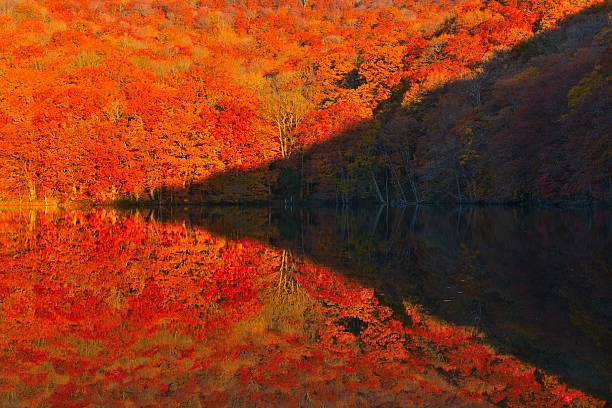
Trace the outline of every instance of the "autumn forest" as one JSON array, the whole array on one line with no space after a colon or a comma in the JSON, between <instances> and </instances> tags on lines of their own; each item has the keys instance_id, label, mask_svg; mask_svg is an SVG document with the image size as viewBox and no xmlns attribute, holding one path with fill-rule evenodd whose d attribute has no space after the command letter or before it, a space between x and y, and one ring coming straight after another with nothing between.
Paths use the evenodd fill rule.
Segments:
<instances>
[{"instance_id":1,"label":"autumn forest","mask_svg":"<svg viewBox=\"0 0 612 408\"><path fill-rule=\"evenodd\" d=\"M606 408L612 405L612 2L608 0L0 0L0 408L37 407L298 407Z\"/></svg>"},{"instance_id":2,"label":"autumn forest","mask_svg":"<svg viewBox=\"0 0 612 408\"><path fill-rule=\"evenodd\" d=\"M0 199L7 201L170 202L266 202L275 200L384 203L395 204L453 202L489 203L530 202L609 202L612 197L612 160L610 88L611 69L609 7L602 0L447 0L331 1L263 0L157 1L1 0L0 11Z\"/></svg>"}]
</instances>

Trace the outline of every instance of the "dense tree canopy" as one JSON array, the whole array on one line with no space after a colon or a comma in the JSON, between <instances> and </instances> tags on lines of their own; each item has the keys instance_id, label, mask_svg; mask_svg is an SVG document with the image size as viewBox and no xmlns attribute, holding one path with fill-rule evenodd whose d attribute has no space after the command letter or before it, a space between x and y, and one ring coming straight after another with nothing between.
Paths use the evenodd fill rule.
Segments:
<instances>
[{"instance_id":1,"label":"dense tree canopy","mask_svg":"<svg viewBox=\"0 0 612 408\"><path fill-rule=\"evenodd\" d=\"M423 1L301 1L293 0L205 1L159 1L3 0L0 4L0 193L1 199L83 199L105 202L121 198L242 201L266 200L279 191L278 178L287 171L296 172L300 197L411 201L438 199L482 201L575 197L609 199L611 194L610 107L610 38L605 7L586 9L601 4L601 0ZM283 158L281 165L268 165Z\"/></svg>"}]
</instances>

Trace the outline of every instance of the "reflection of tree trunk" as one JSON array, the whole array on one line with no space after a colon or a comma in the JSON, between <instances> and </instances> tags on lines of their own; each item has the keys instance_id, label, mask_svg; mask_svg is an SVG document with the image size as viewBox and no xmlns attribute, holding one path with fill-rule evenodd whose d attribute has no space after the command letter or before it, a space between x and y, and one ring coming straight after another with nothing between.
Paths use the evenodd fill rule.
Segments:
<instances>
[{"instance_id":1,"label":"reflection of tree trunk","mask_svg":"<svg viewBox=\"0 0 612 408\"><path fill-rule=\"evenodd\" d=\"M414 232L418 216L418 213L420 208L417 202L417 206L414 209L411 220L410 231L413 232Z\"/></svg>"},{"instance_id":2,"label":"reflection of tree trunk","mask_svg":"<svg viewBox=\"0 0 612 408\"><path fill-rule=\"evenodd\" d=\"M37 211L35 209L31 208L29 210L29 218L28 227L29 231L34 231L34 230L36 226L37 215Z\"/></svg>"},{"instance_id":3,"label":"reflection of tree trunk","mask_svg":"<svg viewBox=\"0 0 612 408\"><path fill-rule=\"evenodd\" d=\"M388 183L389 177L389 173L388 168L386 172L385 170L385 202L388 203L389 203L389 181Z\"/></svg>"},{"instance_id":4,"label":"reflection of tree trunk","mask_svg":"<svg viewBox=\"0 0 612 408\"><path fill-rule=\"evenodd\" d=\"M384 208L384 205L380 205L372 226L372 233L373 235L376 231L379 223L380 218Z\"/></svg>"},{"instance_id":5,"label":"reflection of tree trunk","mask_svg":"<svg viewBox=\"0 0 612 408\"><path fill-rule=\"evenodd\" d=\"M370 176L375 192L376 193L380 203L382 204L386 204L386 202L382 194L375 177L371 172Z\"/></svg>"},{"instance_id":6,"label":"reflection of tree trunk","mask_svg":"<svg viewBox=\"0 0 612 408\"><path fill-rule=\"evenodd\" d=\"M410 178L410 180L411 188L413 192L414 198L416 203L419 204L420 202L420 200L414 179L411 175Z\"/></svg>"},{"instance_id":7,"label":"reflection of tree trunk","mask_svg":"<svg viewBox=\"0 0 612 408\"><path fill-rule=\"evenodd\" d=\"M293 292L298 288L298 284L291 275L291 269L289 265L291 254L288 250L283 250L281 257L281 264L279 270L279 278L277 284L277 289L278 293L284 294Z\"/></svg>"}]
</instances>

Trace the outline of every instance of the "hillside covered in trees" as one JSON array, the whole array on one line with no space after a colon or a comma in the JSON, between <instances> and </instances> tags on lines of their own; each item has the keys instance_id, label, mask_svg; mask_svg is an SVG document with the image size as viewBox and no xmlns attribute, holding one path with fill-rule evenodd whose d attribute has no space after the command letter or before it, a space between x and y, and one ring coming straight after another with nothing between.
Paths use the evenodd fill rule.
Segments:
<instances>
[{"instance_id":1,"label":"hillside covered in trees","mask_svg":"<svg viewBox=\"0 0 612 408\"><path fill-rule=\"evenodd\" d=\"M610 6L599 0L370 0L234 0L189 1L167 0L0 0L0 200L82 200L108 202L122 199L185 202L250 202L276 199L385 202L397 204L416 202L509 202L549 200L612 201L611 41Z\"/></svg>"}]
</instances>

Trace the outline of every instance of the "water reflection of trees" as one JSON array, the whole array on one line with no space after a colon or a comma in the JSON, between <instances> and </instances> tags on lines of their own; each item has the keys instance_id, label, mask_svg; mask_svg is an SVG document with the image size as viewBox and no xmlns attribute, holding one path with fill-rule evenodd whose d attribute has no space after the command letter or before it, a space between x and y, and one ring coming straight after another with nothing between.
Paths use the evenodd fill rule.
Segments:
<instances>
[{"instance_id":1,"label":"water reflection of trees","mask_svg":"<svg viewBox=\"0 0 612 408\"><path fill-rule=\"evenodd\" d=\"M213 210L193 222L219 234L253 237L283 248L288 248L376 290L378 299L395 310L398 318L407 320L402 308L405 300L421 305L430 313L452 323L481 329L495 345L504 350L557 373L567 380L606 395L612 382L612 330L610 326L612 285L610 276L612 227L609 216L604 212L506 209L498 208L484 209L466 208L453 210L417 209L344 211L299 211L279 214L268 210L233 209L230 216L222 216ZM234 224L233 219L266 220L254 223L252 227Z\"/></svg>"},{"instance_id":2,"label":"water reflection of trees","mask_svg":"<svg viewBox=\"0 0 612 408\"><path fill-rule=\"evenodd\" d=\"M146 214L121 214L110 211L38 214L36 218L16 213L0 213L2 249L0 255L5 277L0 287L1 365L2 402L6 404L101 403L125 404L178 403L190 405L285 405L318 406L322 404L474 406L493 403L511 406L576 404L597 407L597 401L562 385L552 371L522 361L491 345L490 320L498 316L491 297L483 294L482 327L460 323L450 307L459 301L435 303L448 298L440 283L479 272L481 288L491 284L483 270L483 254L476 256L471 238L435 258L431 252L445 248L435 225L443 232L457 227L436 214L422 214L400 220L393 214L379 214L379 224L372 228L377 214L279 214L260 209L235 209L200 209L200 213ZM447 270L435 273L424 268L456 267L455 258L461 258L464 266L456 275ZM462 224L459 229L465 238L475 235Z\"/></svg>"}]
</instances>

